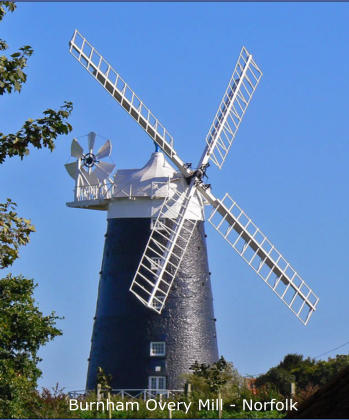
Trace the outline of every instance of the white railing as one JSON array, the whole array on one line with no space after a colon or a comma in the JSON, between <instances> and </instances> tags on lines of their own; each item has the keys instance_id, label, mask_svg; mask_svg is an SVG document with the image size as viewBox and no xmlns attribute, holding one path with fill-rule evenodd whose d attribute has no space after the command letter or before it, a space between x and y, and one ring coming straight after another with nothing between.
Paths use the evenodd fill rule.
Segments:
<instances>
[{"instance_id":1,"label":"white railing","mask_svg":"<svg viewBox=\"0 0 349 420\"><path fill-rule=\"evenodd\" d=\"M82 201L111 199L113 197L123 197L131 199L137 196L149 196L152 198L163 198L169 196L170 180L166 181L152 181L148 192L147 190L141 191L138 185L129 184L120 186L111 181L106 181L97 185L76 186L74 192L74 201Z\"/></svg>"},{"instance_id":2,"label":"white railing","mask_svg":"<svg viewBox=\"0 0 349 420\"><path fill-rule=\"evenodd\" d=\"M165 390L155 389L111 389L109 392L114 396L119 396L123 399L141 399L145 400L158 397L163 398L172 398L180 394L184 393L184 389L178 390L169 390L163 389ZM72 398L83 397L87 395L89 391L83 390L78 390L76 391L72 391L68 392L69 397ZM109 390L101 390L103 391L107 391Z\"/></svg>"},{"instance_id":3,"label":"white railing","mask_svg":"<svg viewBox=\"0 0 349 420\"><path fill-rule=\"evenodd\" d=\"M103 199L107 199L112 197L115 185L110 182L106 183L103 183L96 185L77 186L75 189L75 193L74 195L75 201L98 200Z\"/></svg>"}]
</instances>

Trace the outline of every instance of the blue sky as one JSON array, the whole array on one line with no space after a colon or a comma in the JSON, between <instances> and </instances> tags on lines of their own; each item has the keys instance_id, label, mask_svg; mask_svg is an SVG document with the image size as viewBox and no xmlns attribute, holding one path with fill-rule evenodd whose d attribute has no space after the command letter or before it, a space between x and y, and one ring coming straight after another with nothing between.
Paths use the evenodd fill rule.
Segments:
<instances>
[{"instance_id":1,"label":"blue sky","mask_svg":"<svg viewBox=\"0 0 349 420\"><path fill-rule=\"evenodd\" d=\"M320 297L320 303L308 326L304 327L259 278L207 223L206 229L218 332L219 351L245 375L263 373L290 352L313 357L348 341L349 294L348 235L348 134L349 60L348 53L348 4L335 3L20 3L16 12L1 22L1 37L8 41L11 52L27 43L36 50L28 65L28 82L21 93L1 98L1 131L5 133L17 130L25 119L38 117L46 107L59 107L66 99L74 102L72 135L59 138L55 152L33 151L28 158L7 160L1 169L1 200L10 197L19 203L19 214L31 218L38 231L10 271L34 278L39 284L35 297L44 313L54 310L66 318L58 323L65 333L41 350L43 375L39 385L52 387L57 382L68 390L84 389L106 222L106 213L66 208L65 202L72 200L73 181L62 166L68 161L71 140L75 135L83 143L88 132L96 131L100 146L106 137L113 141L112 159L118 169L143 167L153 150L152 141L68 53L68 42L76 27L118 71L174 137L176 150L184 161L198 162L203 149L205 137L243 44L251 52L264 74L222 171L211 166L208 173L215 194L221 198L227 191L279 249ZM348 354L348 345L339 351Z\"/></svg>"}]
</instances>

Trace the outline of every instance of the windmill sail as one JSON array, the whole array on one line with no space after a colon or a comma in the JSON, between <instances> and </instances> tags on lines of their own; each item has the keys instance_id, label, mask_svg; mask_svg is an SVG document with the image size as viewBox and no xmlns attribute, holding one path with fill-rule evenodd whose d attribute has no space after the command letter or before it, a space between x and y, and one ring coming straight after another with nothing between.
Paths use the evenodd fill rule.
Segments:
<instances>
[{"instance_id":1,"label":"windmill sail","mask_svg":"<svg viewBox=\"0 0 349 420\"><path fill-rule=\"evenodd\" d=\"M71 155L72 157L81 158L83 154L83 149L77 140L77 139L74 138L72 141L71 148Z\"/></svg>"},{"instance_id":2,"label":"windmill sail","mask_svg":"<svg viewBox=\"0 0 349 420\"><path fill-rule=\"evenodd\" d=\"M244 46L241 51L236 65L224 95L206 138L207 147L205 151L208 158L220 168L222 167L250 101L262 76L262 72L254 61L251 54L250 55Z\"/></svg>"},{"instance_id":3,"label":"windmill sail","mask_svg":"<svg viewBox=\"0 0 349 420\"><path fill-rule=\"evenodd\" d=\"M96 162L95 165L95 167L92 173L95 175L100 182L109 177L110 173L111 174L115 167L115 164L113 164L106 162Z\"/></svg>"},{"instance_id":4,"label":"windmill sail","mask_svg":"<svg viewBox=\"0 0 349 420\"><path fill-rule=\"evenodd\" d=\"M96 154L96 158L99 159L103 158L108 157L112 154L111 153L112 148L110 140L107 140L104 145L102 145L99 149Z\"/></svg>"},{"instance_id":5,"label":"windmill sail","mask_svg":"<svg viewBox=\"0 0 349 420\"><path fill-rule=\"evenodd\" d=\"M160 210L141 260L131 285L130 290L142 303L159 313L161 313L170 291L185 252L189 243L197 221L191 218L191 214L190 205L195 189L191 188L183 192L175 192L168 197L164 202Z\"/></svg>"},{"instance_id":6,"label":"windmill sail","mask_svg":"<svg viewBox=\"0 0 349 420\"><path fill-rule=\"evenodd\" d=\"M167 130L154 115L144 104L122 78L119 74L103 57L76 29L70 43L70 52L80 63L106 90L138 123L171 160L182 171L187 175L188 174L183 161L176 155L173 145L173 138Z\"/></svg>"},{"instance_id":7,"label":"windmill sail","mask_svg":"<svg viewBox=\"0 0 349 420\"><path fill-rule=\"evenodd\" d=\"M312 314L316 309L319 299L305 282L275 247L230 196L227 193L222 200L218 200L218 206L217 204L209 218L209 221L212 225L224 238L233 248L279 297L297 317L298 319L306 325Z\"/></svg>"},{"instance_id":8,"label":"windmill sail","mask_svg":"<svg viewBox=\"0 0 349 420\"><path fill-rule=\"evenodd\" d=\"M94 147L96 135L96 133L92 132L91 131L88 135L88 148L90 152L91 154Z\"/></svg>"},{"instance_id":9,"label":"windmill sail","mask_svg":"<svg viewBox=\"0 0 349 420\"><path fill-rule=\"evenodd\" d=\"M77 179L78 173L78 162L73 162L64 165L68 173L73 179Z\"/></svg>"}]
</instances>

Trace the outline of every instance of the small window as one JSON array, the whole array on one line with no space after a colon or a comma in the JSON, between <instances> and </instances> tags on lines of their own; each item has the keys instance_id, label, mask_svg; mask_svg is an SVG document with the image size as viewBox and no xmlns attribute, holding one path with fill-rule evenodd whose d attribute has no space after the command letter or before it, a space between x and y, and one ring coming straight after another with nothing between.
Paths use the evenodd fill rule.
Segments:
<instances>
[{"instance_id":1,"label":"small window","mask_svg":"<svg viewBox=\"0 0 349 420\"><path fill-rule=\"evenodd\" d=\"M153 391L166 390L166 377L164 376L150 376L149 379L148 386L149 384L149 389Z\"/></svg>"},{"instance_id":2,"label":"small window","mask_svg":"<svg viewBox=\"0 0 349 420\"><path fill-rule=\"evenodd\" d=\"M153 356L165 356L165 342L151 342L150 345L150 355Z\"/></svg>"}]
</instances>

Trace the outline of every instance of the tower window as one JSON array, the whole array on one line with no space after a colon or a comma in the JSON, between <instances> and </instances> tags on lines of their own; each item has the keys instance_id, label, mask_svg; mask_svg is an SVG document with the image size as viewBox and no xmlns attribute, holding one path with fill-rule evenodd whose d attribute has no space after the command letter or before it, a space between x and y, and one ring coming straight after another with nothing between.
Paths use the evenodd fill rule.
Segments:
<instances>
[{"instance_id":1,"label":"tower window","mask_svg":"<svg viewBox=\"0 0 349 420\"><path fill-rule=\"evenodd\" d=\"M165 346L165 342L151 342L150 345L150 356L165 356L166 351Z\"/></svg>"},{"instance_id":2,"label":"tower window","mask_svg":"<svg viewBox=\"0 0 349 420\"><path fill-rule=\"evenodd\" d=\"M166 377L164 376L150 376L149 379L148 385L150 390L156 391L161 390L165 390L166 388Z\"/></svg>"}]
</instances>

